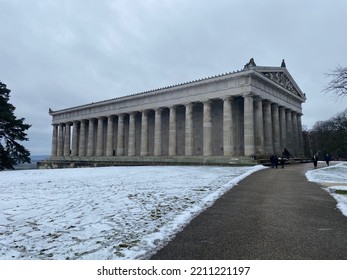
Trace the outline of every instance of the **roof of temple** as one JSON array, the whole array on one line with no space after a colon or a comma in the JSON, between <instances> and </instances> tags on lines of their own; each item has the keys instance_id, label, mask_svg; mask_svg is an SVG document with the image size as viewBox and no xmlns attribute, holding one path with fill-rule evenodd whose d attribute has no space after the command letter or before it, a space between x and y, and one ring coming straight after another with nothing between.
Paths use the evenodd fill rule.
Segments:
<instances>
[{"instance_id":1,"label":"roof of temple","mask_svg":"<svg viewBox=\"0 0 347 280\"><path fill-rule=\"evenodd\" d=\"M165 91L173 90L177 88L192 85L199 84L204 81L208 82L225 78L226 79L234 76L235 75L243 74L249 71L253 73L257 73L261 77L269 79L273 83L289 91L297 96L303 100L306 100L306 97L288 71L285 63L284 59L283 59L280 67L257 66L253 58L251 58L249 62L245 65L243 69L231 72L229 72L194 80L163 87L132 94L124 95L119 97L86 104L83 105L65 109L53 111L50 107L49 110L49 114L51 115L57 112L77 108L83 106L97 106L97 105L112 101L116 101L121 99L135 97L135 96L159 93Z\"/></svg>"}]
</instances>

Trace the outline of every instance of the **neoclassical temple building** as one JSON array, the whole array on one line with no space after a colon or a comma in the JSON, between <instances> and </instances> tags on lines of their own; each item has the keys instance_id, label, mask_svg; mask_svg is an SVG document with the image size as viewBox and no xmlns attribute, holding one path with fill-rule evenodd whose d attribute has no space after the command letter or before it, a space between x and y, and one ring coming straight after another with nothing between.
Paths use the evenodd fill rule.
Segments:
<instances>
[{"instance_id":1,"label":"neoclassical temple building","mask_svg":"<svg viewBox=\"0 0 347 280\"><path fill-rule=\"evenodd\" d=\"M76 165L99 163L112 165L119 164L200 163L211 163L232 164L246 162L251 163L255 158L266 157L272 154L281 155L284 148L288 149L293 156L300 156L303 152L302 126L301 122L302 104L307 99L288 71L283 60L280 67L257 66L252 58L242 70L135 94L98 102L55 111L49 110L52 120L52 142L51 163L62 163Z\"/></svg>"}]
</instances>

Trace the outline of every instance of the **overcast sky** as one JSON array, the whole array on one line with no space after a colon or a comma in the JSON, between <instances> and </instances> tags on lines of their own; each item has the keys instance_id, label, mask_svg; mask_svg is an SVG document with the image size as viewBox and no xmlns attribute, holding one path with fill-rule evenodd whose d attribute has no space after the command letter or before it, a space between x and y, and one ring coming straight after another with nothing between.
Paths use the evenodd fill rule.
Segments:
<instances>
[{"instance_id":1,"label":"overcast sky","mask_svg":"<svg viewBox=\"0 0 347 280\"><path fill-rule=\"evenodd\" d=\"M30 141L24 144L33 155L50 154L52 128L48 108L56 110L117 97L241 69L252 56L258 66L279 66L284 58L288 70L307 97L307 101L303 106L303 124L310 128L316 121L328 119L347 107L347 99L337 101L333 96L324 94L322 90L329 80L325 74L339 65L347 67L347 0L341 0L228 0L47 0L0 0L0 80L12 90L10 102L16 107L16 116L26 118L26 123L33 124L28 133Z\"/></svg>"}]
</instances>

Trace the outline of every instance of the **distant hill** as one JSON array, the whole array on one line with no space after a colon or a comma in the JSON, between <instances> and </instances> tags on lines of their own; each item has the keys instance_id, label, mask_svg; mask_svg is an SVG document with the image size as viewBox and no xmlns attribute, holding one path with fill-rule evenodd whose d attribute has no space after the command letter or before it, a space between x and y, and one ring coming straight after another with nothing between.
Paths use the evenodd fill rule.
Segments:
<instances>
[{"instance_id":1,"label":"distant hill","mask_svg":"<svg viewBox=\"0 0 347 280\"><path fill-rule=\"evenodd\" d=\"M15 169L36 169L37 167L37 162L45 160L49 158L51 156L47 155L32 155L30 156L31 160L31 163L19 164L15 166Z\"/></svg>"}]
</instances>

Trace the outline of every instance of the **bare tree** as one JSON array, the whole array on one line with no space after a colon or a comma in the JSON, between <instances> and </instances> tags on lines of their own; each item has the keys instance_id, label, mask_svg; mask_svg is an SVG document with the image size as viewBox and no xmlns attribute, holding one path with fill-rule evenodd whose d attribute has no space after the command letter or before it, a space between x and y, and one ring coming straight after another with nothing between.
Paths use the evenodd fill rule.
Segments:
<instances>
[{"instance_id":1,"label":"bare tree","mask_svg":"<svg viewBox=\"0 0 347 280\"><path fill-rule=\"evenodd\" d=\"M333 70L329 73L326 75L331 78L331 79L326 88L323 89L323 92L327 93L331 93L330 92L334 94L339 98L347 97L347 67L343 67L339 65Z\"/></svg>"}]
</instances>

